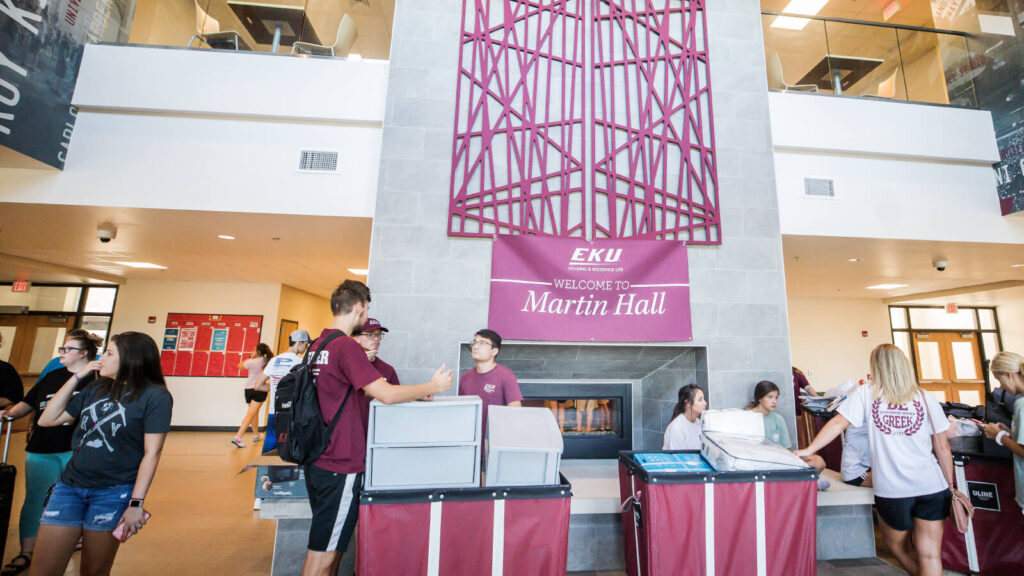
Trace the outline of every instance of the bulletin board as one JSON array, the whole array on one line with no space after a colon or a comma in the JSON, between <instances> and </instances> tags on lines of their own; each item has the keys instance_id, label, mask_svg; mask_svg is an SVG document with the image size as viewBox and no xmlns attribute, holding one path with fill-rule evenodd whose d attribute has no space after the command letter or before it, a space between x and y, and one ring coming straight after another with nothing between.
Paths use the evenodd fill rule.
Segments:
<instances>
[{"instance_id":1,"label":"bulletin board","mask_svg":"<svg viewBox=\"0 0 1024 576\"><path fill-rule=\"evenodd\" d=\"M200 314L170 313L167 318L161 351L161 362L165 376L234 377L248 377L247 372L238 368L239 363L248 358L260 341L263 315Z\"/></svg>"}]
</instances>

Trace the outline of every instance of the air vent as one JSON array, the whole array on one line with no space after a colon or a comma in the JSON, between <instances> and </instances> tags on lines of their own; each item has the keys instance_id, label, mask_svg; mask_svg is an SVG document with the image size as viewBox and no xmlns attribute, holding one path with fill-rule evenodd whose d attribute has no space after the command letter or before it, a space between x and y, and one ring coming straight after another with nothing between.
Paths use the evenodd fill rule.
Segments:
<instances>
[{"instance_id":1,"label":"air vent","mask_svg":"<svg viewBox=\"0 0 1024 576\"><path fill-rule=\"evenodd\" d=\"M334 173L338 171L338 165L339 153L335 151L319 151L303 150L300 154L300 160L298 170L304 172L330 173Z\"/></svg>"},{"instance_id":2,"label":"air vent","mask_svg":"<svg viewBox=\"0 0 1024 576\"><path fill-rule=\"evenodd\" d=\"M805 193L805 197L824 198L836 198L835 188L833 179L819 178L804 178Z\"/></svg>"}]
</instances>

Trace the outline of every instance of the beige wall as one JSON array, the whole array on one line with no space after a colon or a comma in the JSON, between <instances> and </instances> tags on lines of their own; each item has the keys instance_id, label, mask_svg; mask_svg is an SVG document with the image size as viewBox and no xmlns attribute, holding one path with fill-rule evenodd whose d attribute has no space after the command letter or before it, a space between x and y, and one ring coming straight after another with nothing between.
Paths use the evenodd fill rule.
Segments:
<instances>
[{"instance_id":1,"label":"beige wall","mask_svg":"<svg viewBox=\"0 0 1024 576\"><path fill-rule=\"evenodd\" d=\"M276 339L281 320L285 319L298 322L299 328L308 331L313 338L317 337L321 331L332 323L333 319L330 309L330 300L286 285L281 285L279 310L276 323L272 328L272 338Z\"/></svg>"},{"instance_id":2,"label":"beige wall","mask_svg":"<svg viewBox=\"0 0 1024 576\"><path fill-rule=\"evenodd\" d=\"M159 281L132 279L125 283L119 291L113 319L112 333L138 331L147 333L160 343L162 339L167 313L193 313L262 315L264 319L261 341L272 346L276 333L276 323L282 286L275 283L234 283ZM173 426L237 426L246 412L243 397L244 378L190 377L168 377L168 386L174 398ZM156 323L148 323L148 316L156 316Z\"/></svg>"},{"instance_id":3,"label":"beige wall","mask_svg":"<svg viewBox=\"0 0 1024 576\"><path fill-rule=\"evenodd\" d=\"M868 372L868 360L871 349L879 343L892 343L887 307L880 299L788 298L792 364L807 373L809 381L819 391L826 391L848 379L857 380L865 377ZM862 330L868 330L868 338L861 335Z\"/></svg>"}]
</instances>

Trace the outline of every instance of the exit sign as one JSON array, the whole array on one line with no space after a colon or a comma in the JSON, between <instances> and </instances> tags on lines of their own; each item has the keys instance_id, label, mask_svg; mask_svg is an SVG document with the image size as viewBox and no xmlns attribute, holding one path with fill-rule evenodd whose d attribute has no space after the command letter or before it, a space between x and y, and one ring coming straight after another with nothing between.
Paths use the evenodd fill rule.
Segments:
<instances>
[{"instance_id":1,"label":"exit sign","mask_svg":"<svg viewBox=\"0 0 1024 576\"><path fill-rule=\"evenodd\" d=\"M956 304L948 304L945 306L945 310L947 314L957 314L958 312L958 305Z\"/></svg>"},{"instance_id":2,"label":"exit sign","mask_svg":"<svg viewBox=\"0 0 1024 576\"><path fill-rule=\"evenodd\" d=\"M31 285L29 281L15 281L12 285L12 292L20 293L28 292Z\"/></svg>"}]
</instances>

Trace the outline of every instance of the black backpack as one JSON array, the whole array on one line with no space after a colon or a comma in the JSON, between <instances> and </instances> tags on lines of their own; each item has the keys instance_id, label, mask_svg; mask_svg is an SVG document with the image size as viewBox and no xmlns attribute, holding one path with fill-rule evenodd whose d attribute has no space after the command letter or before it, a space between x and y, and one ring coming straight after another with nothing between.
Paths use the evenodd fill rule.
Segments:
<instances>
[{"instance_id":1,"label":"black backpack","mask_svg":"<svg viewBox=\"0 0 1024 576\"><path fill-rule=\"evenodd\" d=\"M324 422L312 369L314 363L328 343L344 334L339 332L327 336L315 351L308 351L302 363L295 366L278 383L275 400L275 427L278 435L277 448L279 456L285 461L303 465L311 464L326 450L335 427L347 402L351 389L349 387L341 404L329 425Z\"/></svg>"}]
</instances>

